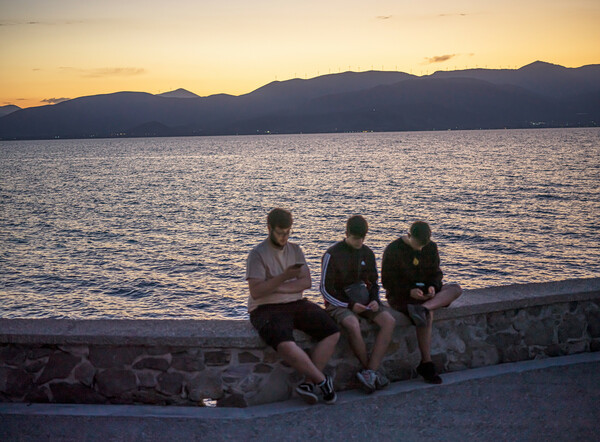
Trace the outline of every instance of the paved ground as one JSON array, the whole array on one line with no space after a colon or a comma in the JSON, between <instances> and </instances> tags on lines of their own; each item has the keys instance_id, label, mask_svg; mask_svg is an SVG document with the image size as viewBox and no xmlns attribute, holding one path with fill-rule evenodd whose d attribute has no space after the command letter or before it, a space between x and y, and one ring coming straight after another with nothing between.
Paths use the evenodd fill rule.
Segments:
<instances>
[{"instance_id":1,"label":"paved ground","mask_svg":"<svg viewBox=\"0 0 600 442\"><path fill-rule=\"evenodd\" d=\"M390 441L402 440L499 441L544 441L549 440L600 441L600 352L501 365L443 375L444 385L431 386L418 381L405 381L392 384L389 388L369 396L357 391L339 393L338 404L308 406L299 400L242 409L221 409L181 407L14 404L0 404L0 440L106 441L199 440L267 440L271 441L320 440L327 441L350 440Z\"/></svg>"}]
</instances>

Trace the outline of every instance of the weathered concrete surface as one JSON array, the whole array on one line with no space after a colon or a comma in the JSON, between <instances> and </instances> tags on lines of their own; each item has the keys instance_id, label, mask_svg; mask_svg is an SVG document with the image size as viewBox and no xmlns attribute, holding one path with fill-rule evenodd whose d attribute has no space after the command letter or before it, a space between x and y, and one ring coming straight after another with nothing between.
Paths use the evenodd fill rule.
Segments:
<instances>
[{"instance_id":1,"label":"weathered concrete surface","mask_svg":"<svg viewBox=\"0 0 600 442\"><path fill-rule=\"evenodd\" d=\"M598 422L600 418L600 353L587 353L578 355L506 364L445 374L443 386L431 386L415 380L394 383L387 389L368 396L357 391L342 392L336 405L306 405L298 399L243 409L102 405L12 404L0 403L0 440L104 441L191 440L321 441L344 440L392 441L401 440L488 441L492 440L511 441L593 441L598 440Z\"/></svg>"}]
</instances>

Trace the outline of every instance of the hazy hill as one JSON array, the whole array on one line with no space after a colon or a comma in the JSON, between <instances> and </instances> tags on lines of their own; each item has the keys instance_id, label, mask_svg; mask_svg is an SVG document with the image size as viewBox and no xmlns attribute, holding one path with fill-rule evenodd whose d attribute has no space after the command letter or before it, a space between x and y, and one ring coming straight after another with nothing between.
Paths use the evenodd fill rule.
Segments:
<instances>
[{"instance_id":1,"label":"hazy hill","mask_svg":"<svg viewBox=\"0 0 600 442\"><path fill-rule=\"evenodd\" d=\"M181 88L178 89L173 91L157 94L155 95L158 96L168 98L198 98L199 96L193 93Z\"/></svg>"},{"instance_id":2,"label":"hazy hill","mask_svg":"<svg viewBox=\"0 0 600 442\"><path fill-rule=\"evenodd\" d=\"M481 69L436 73L429 76L419 77L397 72L349 72L327 75L307 80L296 79L268 84L248 94L237 96L221 94L202 98L182 89L158 95L136 92L124 92L78 98L54 105L19 110L0 118L0 139L109 137L116 136L155 136L313 132L469 129L473 128L595 126L600 122L600 64L573 69L537 62L516 70L487 70Z\"/></svg>"},{"instance_id":3,"label":"hazy hill","mask_svg":"<svg viewBox=\"0 0 600 442\"><path fill-rule=\"evenodd\" d=\"M21 109L20 107L13 105L8 105L4 106L0 106L0 117L4 116L19 110Z\"/></svg>"}]
</instances>

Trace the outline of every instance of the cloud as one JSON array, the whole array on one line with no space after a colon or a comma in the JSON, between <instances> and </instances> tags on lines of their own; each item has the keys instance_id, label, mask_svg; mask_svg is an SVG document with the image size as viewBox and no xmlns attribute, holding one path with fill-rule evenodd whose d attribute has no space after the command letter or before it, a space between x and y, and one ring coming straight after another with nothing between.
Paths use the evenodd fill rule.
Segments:
<instances>
[{"instance_id":1,"label":"cloud","mask_svg":"<svg viewBox=\"0 0 600 442\"><path fill-rule=\"evenodd\" d=\"M56 104L62 102L70 100L70 98L67 98L64 97L60 98L50 98L41 100L41 102L52 104Z\"/></svg>"},{"instance_id":2,"label":"cloud","mask_svg":"<svg viewBox=\"0 0 600 442\"><path fill-rule=\"evenodd\" d=\"M447 14L443 13L438 15L440 17L450 17L459 16L464 17L470 15L466 13L457 13Z\"/></svg>"},{"instance_id":3,"label":"cloud","mask_svg":"<svg viewBox=\"0 0 600 442\"><path fill-rule=\"evenodd\" d=\"M447 55L436 56L428 58L425 58L425 64L429 64L440 63L450 60L452 58L457 56L457 54L445 54Z\"/></svg>"},{"instance_id":4,"label":"cloud","mask_svg":"<svg viewBox=\"0 0 600 442\"><path fill-rule=\"evenodd\" d=\"M382 20L387 20L392 18L391 14L386 16L378 16L375 18Z\"/></svg>"},{"instance_id":5,"label":"cloud","mask_svg":"<svg viewBox=\"0 0 600 442\"><path fill-rule=\"evenodd\" d=\"M145 74L146 70L143 68L121 67L111 68L107 68L85 69L69 67L61 67L60 69L64 71L68 71L76 73L85 78L93 78L116 77L133 76Z\"/></svg>"},{"instance_id":6,"label":"cloud","mask_svg":"<svg viewBox=\"0 0 600 442\"><path fill-rule=\"evenodd\" d=\"M29 21L7 20L0 20L0 26L46 26L65 25L84 24L88 22L84 20L57 21Z\"/></svg>"}]
</instances>

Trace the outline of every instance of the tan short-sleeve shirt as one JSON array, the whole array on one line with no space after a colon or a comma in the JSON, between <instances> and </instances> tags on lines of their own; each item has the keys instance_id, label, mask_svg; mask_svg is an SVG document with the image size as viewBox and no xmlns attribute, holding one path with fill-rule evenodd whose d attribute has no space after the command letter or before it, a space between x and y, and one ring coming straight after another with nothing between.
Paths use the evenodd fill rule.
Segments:
<instances>
[{"instance_id":1,"label":"tan short-sleeve shirt","mask_svg":"<svg viewBox=\"0 0 600 442\"><path fill-rule=\"evenodd\" d=\"M307 264L302 250L297 244L288 242L282 249L276 248L271 242L269 237L252 249L247 258L246 275L246 280L251 279L268 280L284 272L286 268L297 263ZM278 293L276 292L256 300L248 295L248 311L250 312L260 305L269 304L293 302L302 298L302 292L294 293Z\"/></svg>"}]
</instances>

